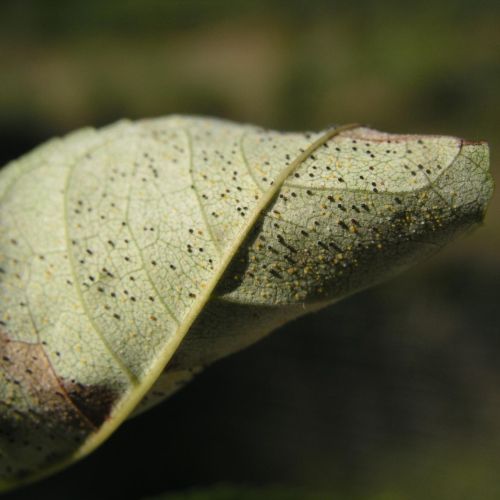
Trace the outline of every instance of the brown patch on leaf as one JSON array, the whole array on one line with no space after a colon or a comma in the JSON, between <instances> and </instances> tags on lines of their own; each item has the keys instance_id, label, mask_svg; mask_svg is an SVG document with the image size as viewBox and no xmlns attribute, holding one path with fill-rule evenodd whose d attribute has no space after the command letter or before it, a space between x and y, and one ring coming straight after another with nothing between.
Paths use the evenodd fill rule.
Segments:
<instances>
[{"instance_id":1,"label":"brown patch on leaf","mask_svg":"<svg viewBox=\"0 0 500 500\"><path fill-rule=\"evenodd\" d=\"M100 427L104 421L108 418L112 410L113 404L116 400L117 394L104 386L87 386L77 383L62 381L62 384L66 392L73 403L92 423L96 427Z\"/></svg>"},{"instance_id":2,"label":"brown patch on leaf","mask_svg":"<svg viewBox=\"0 0 500 500\"><path fill-rule=\"evenodd\" d=\"M487 141L481 140L473 141L475 140L470 140L462 139L462 146L479 145L486 145L488 144Z\"/></svg>"},{"instance_id":3,"label":"brown patch on leaf","mask_svg":"<svg viewBox=\"0 0 500 500\"><path fill-rule=\"evenodd\" d=\"M41 344L24 342L10 339L6 333L0 330L0 449L4 452L0 457L0 478L9 477L21 477L51 465L72 454L102 423L106 419L117 396L113 391L98 387L87 387L73 382L69 383L62 381L55 372Z\"/></svg>"},{"instance_id":4,"label":"brown patch on leaf","mask_svg":"<svg viewBox=\"0 0 500 500\"><path fill-rule=\"evenodd\" d=\"M88 426L83 415L78 415L54 371L41 345L37 343L30 343L10 339L5 333L0 331L0 371L4 383L11 388L8 399L1 402L6 405L12 407L27 406L26 410L32 410L38 413L57 414L60 420L73 424L77 421L81 421L81 425Z\"/></svg>"}]
</instances>

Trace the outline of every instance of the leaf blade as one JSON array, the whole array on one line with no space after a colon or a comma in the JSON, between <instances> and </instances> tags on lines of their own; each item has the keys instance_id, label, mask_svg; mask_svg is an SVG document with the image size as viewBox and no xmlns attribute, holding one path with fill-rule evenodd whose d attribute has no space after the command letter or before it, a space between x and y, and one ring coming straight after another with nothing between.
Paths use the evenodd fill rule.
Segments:
<instances>
[{"instance_id":1,"label":"leaf blade","mask_svg":"<svg viewBox=\"0 0 500 500\"><path fill-rule=\"evenodd\" d=\"M44 337L43 351L48 351L58 384L65 388L70 406L83 411L99 429L85 430L71 453L44 457L47 474L85 455L105 440L142 400L155 381L161 379L167 361L177 352L167 377L198 367L188 355L182 362L180 344L187 332L196 339L213 330L212 344L204 344L203 365L244 346L286 320L304 312L302 305L306 300L310 311L387 275L387 255L372 249L362 274L354 265L343 288L336 288L327 281L338 280L343 251L320 240L312 248L298 228L308 217L327 222L333 212L328 199L311 201L320 190L315 177L319 168L325 181L346 184L341 190L328 186L326 192L350 198L365 210L356 197L359 190L367 200L367 189L355 190L355 168L369 171L366 160L355 161L360 156L351 152L346 160L322 158L324 145L363 140L374 149L379 141L394 141L407 148L405 139L356 128L337 141L351 126L326 131L315 136L283 135L278 143L274 133L217 121L175 117L139 124L122 124L93 136L90 147L79 139L69 150L50 156L45 175L27 179L23 198L19 184L9 200L28 217L25 234L37 233L36 245L55 244L55 251L36 252L15 220L2 226L3 260L8 259L6 236L15 231L24 247L16 253L38 263L29 268L37 276L50 271L42 286L23 285L42 314L34 314L35 319L51 313L59 321L44 330L33 323L31 331ZM403 170L395 184L405 187L405 219L365 215L360 225L379 232L378 240L406 244L402 257L412 263L422 252L423 244L411 251L417 241L398 239L396 228L403 235L427 217L424 234L435 240L440 222L462 230L463 221L450 222L453 214L431 192L428 175L418 175L425 197L408 180L418 176ZM240 328L247 333L226 346L217 340L219 322L204 313L214 290L222 302L259 305L256 318L247 308L236 314L234 308L224 309L238 320L230 331ZM308 179L296 197L303 202L302 210L292 210L294 228L284 233L286 238L275 232L275 225L284 224L279 207L286 211L286 194L300 187L287 181L294 171ZM411 139L411 144L421 141L437 157L443 147L460 158L462 150L453 139ZM334 231L328 227L327 233L342 234L342 241L354 241L367 232L353 219ZM61 181L60 168L68 171L58 195L32 197L37 183ZM294 280L283 280L282 258L294 255L299 253L305 265L292 265ZM259 282L251 263L245 260L247 255L270 262L270 272ZM279 250L269 245L263 251L250 236L253 230L271 236ZM47 235L33 227L32 219L40 223L50 212L54 231ZM19 318L31 316L20 313L9 343L26 330ZM287 166L273 149L295 150ZM274 286L282 292L285 302L261 294ZM230 183L226 173L240 150L241 157ZM255 142L250 160L246 157L243 136ZM387 206L395 207L394 194L384 186ZM67 287L64 295L50 288L65 279ZM486 184L480 172L471 196ZM221 211L222 223L209 222L208 216ZM64 232L60 227L61 192L63 196ZM485 187L482 201L470 202L483 207L489 195ZM306 278L307 259L317 266ZM390 184L396 166L381 180ZM372 279L366 276L373 261L377 264ZM2 223L13 212L2 207ZM2 394L3 404L12 403L12 395ZM350 169L345 178L339 176L346 163ZM66 242L67 252L60 257L61 241ZM377 187L370 196L382 202ZM207 156L212 157L205 170L200 167ZM336 261L322 263L333 251ZM248 314L248 332L240 319ZM12 167L3 178L3 187L12 173ZM175 260L167 262L157 248ZM46 474L36 469L31 479ZM356 261L354 252L347 260L350 265ZM138 300L150 305L136 309ZM20 169L29 171L28 162L22 163ZM168 234L170 240L161 239L158 233ZM297 236L292 243L286 239L289 234ZM205 211L205 205L215 207L211 213ZM439 209L427 209L432 201ZM211 197L203 198L205 186ZM195 269L189 276L183 269ZM342 202L335 208L344 212ZM270 185L263 193L262 183ZM265 313L262 304L270 304ZM432 141L443 142L439 148Z\"/></svg>"}]
</instances>

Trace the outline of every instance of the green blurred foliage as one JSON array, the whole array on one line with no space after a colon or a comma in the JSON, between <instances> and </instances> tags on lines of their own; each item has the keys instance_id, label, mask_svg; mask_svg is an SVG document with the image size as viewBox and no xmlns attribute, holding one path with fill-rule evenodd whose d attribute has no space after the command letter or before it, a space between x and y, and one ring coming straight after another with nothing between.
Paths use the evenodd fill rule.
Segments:
<instances>
[{"instance_id":1,"label":"green blurred foliage","mask_svg":"<svg viewBox=\"0 0 500 500\"><path fill-rule=\"evenodd\" d=\"M276 500L324 500L326 495L330 495L330 492L322 492L314 493L303 490L269 486L264 488L252 488L241 486L221 485L217 485L212 487L200 489L195 489L181 493L173 494L167 494L155 497L148 498L147 500L246 500L259 500L263 499Z\"/></svg>"},{"instance_id":2,"label":"green blurred foliage","mask_svg":"<svg viewBox=\"0 0 500 500\"><path fill-rule=\"evenodd\" d=\"M163 115L174 112L216 115L283 129L321 128L330 123L360 121L386 130L445 133L489 140L494 151L499 147L498 120L494 109L499 109L500 59L499 9L496 2L448 1L432 4L362 1L263 1L244 2L175 0L109 1L90 0L82 2L22 0L1 2L0 10L0 130L32 129L40 138L88 124L100 125L125 116L132 118ZM493 155L494 171L498 172L498 162Z\"/></svg>"},{"instance_id":3,"label":"green blurred foliage","mask_svg":"<svg viewBox=\"0 0 500 500\"><path fill-rule=\"evenodd\" d=\"M495 196L483 228L412 272L318 314L296 322L253 348L216 365L160 408L129 423L92 457L59 476L12 494L11 498L134 498L178 490L167 498L273 498L263 484L291 485L273 490L274 498L317 498L305 492L341 500L500 499L500 348L499 325L500 250L499 197ZM85 125L102 125L123 117L138 118L176 113L207 114L282 129L320 129L332 123L361 122L386 131L449 134L490 142L493 176L500 178L500 6L498 1L447 0L438 3L359 0L355 1L103 0L72 1L2 0L0 12L0 164L17 157L45 139ZM191 488L221 482L252 485L246 497L238 487L222 486L208 493Z\"/></svg>"}]
</instances>

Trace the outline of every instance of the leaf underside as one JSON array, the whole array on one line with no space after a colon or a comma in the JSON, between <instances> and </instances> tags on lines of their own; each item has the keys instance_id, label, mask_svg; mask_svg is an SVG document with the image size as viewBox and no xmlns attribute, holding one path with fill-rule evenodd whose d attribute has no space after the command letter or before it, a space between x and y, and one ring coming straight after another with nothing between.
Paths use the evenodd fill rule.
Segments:
<instances>
[{"instance_id":1,"label":"leaf underside","mask_svg":"<svg viewBox=\"0 0 500 500\"><path fill-rule=\"evenodd\" d=\"M287 321L371 285L428 256L455 237L481 222L492 191L487 145L442 136L390 135L355 125L314 133L282 133L214 119L175 116L138 122L123 121L100 130L85 129L45 144L4 168L0 176L0 488L6 489L48 474L84 456L106 439L128 417L161 401L209 363L249 345Z\"/></svg>"}]
</instances>

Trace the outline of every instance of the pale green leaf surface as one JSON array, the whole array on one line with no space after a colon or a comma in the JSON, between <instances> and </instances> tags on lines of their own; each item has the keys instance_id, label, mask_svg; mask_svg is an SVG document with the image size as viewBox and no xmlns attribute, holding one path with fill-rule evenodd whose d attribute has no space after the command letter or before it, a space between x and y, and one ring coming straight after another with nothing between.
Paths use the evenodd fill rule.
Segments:
<instances>
[{"instance_id":1,"label":"pale green leaf surface","mask_svg":"<svg viewBox=\"0 0 500 500\"><path fill-rule=\"evenodd\" d=\"M86 129L48 143L3 168L0 176L0 486L6 488L46 475L87 454L109 436L124 419L163 400L206 365L252 343L290 319L319 308L381 280L431 254L454 237L481 222L492 191L487 145L443 136L390 135L354 125L315 133L281 133L214 119L174 116L133 123L124 121L97 131Z\"/></svg>"}]
</instances>

